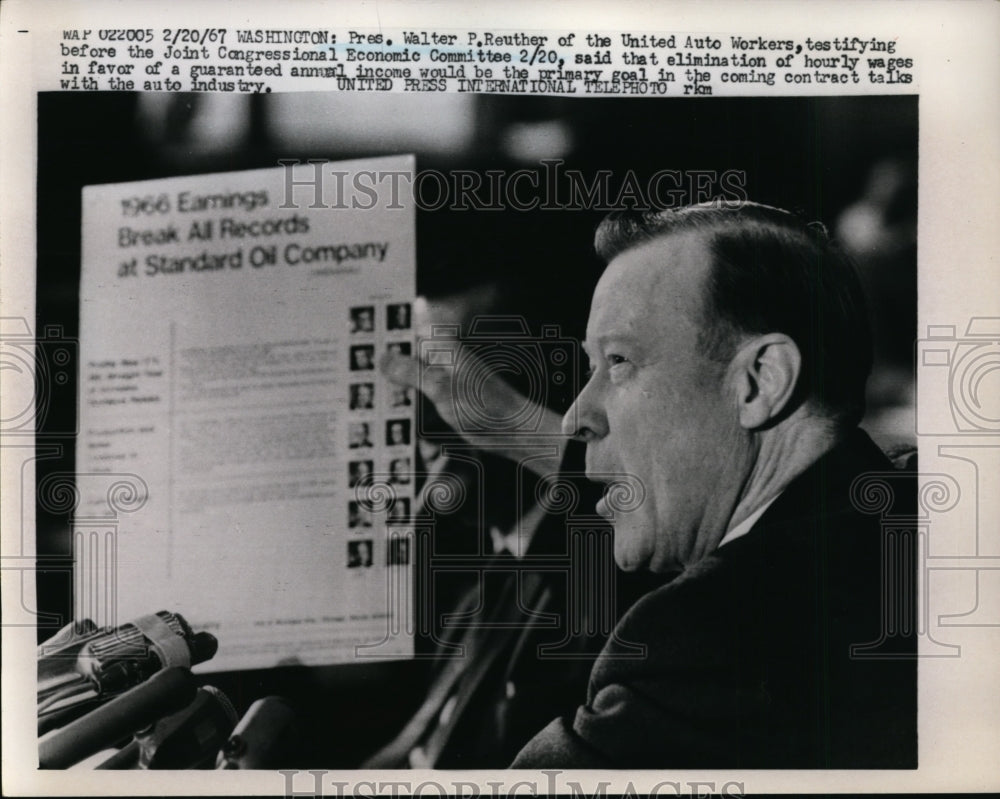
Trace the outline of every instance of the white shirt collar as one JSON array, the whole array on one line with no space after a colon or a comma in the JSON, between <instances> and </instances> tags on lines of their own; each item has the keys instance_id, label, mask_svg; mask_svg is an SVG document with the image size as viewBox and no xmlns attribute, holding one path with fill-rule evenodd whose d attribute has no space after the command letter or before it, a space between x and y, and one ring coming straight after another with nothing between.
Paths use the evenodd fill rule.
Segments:
<instances>
[{"instance_id":1,"label":"white shirt collar","mask_svg":"<svg viewBox=\"0 0 1000 799\"><path fill-rule=\"evenodd\" d=\"M780 491L779 494L767 501L741 522L737 525L728 531L718 545L719 549L726 544L750 532L753 526L774 501L780 496Z\"/></svg>"}]
</instances>

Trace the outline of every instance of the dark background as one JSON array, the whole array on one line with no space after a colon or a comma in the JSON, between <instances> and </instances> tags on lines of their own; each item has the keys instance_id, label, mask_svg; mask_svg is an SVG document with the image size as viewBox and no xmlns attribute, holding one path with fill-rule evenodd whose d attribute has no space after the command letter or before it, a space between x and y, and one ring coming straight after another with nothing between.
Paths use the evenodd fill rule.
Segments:
<instances>
[{"instance_id":1,"label":"dark background","mask_svg":"<svg viewBox=\"0 0 1000 799\"><path fill-rule=\"evenodd\" d=\"M866 426L881 444L904 438L912 431L912 349L916 328L916 184L918 107L916 97L646 99L396 95L151 95L79 92L38 95L37 329L53 342L74 340L78 333L81 191L84 185L276 166L278 159L330 159L415 152L419 170L539 169L540 158L559 158L588 177L598 170L634 171L642 180L658 170L742 170L749 199L794 210L825 224L855 256L871 295L878 345ZM585 209L536 211L442 211L418 211L418 292L439 293L501 275L512 288L509 307L536 321L560 325L566 335L581 337L591 292L602 267L591 252L591 234L603 212ZM418 700L423 665L418 662L311 669L296 667L210 676L242 712L256 697L280 692L314 711L306 725L313 744L303 755L308 766L350 766L396 731ZM37 508L38 553L44 563L38 581L39 642L71 618L70 516ZM42 387L46 403L37 413L40 451L36 480L74 470L75 370L70 364L67 383Z\"/></svg>"}]
</instances>

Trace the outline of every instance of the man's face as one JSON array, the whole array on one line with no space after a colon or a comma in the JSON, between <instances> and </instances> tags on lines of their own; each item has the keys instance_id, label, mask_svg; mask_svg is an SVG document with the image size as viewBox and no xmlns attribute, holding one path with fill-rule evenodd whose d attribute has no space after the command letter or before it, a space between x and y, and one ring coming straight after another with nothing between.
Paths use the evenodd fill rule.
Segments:
<instances>
[{"instance_id":1,"label":"man's face","mask_svg":"<svg viewBox=\"0 0 1000 799\"><path fill-rule=\"evenodd\" d=\"M362 423L351 427L351 437L352 443L356 446L363 444L368 438L369 434L368 429L366 424Z\"/></svg>"},{"instance_id":2,"label":"man's face","mask_svg":"<svg viewBox=\"0 0 1000 799\"><path fill-rule=\"evenodd\" d=\"M747 466L745 441L740 435L734 391L727 390L725 367L703 356L698 345L704 280L710 264L710 253L696 234L663 237L622 253L611 262L595 290L585 345L593 372L563 424L568 426L575 417L587 445L587 473L592 479L607 480L607 475L628 475L641 481L646 497L633 511L609 509L607 496L598 503L598 512L615 517L615 559L622 568L666 571L695 562L718 545L742 484L739 475Z\"/></svg>"}]
</instances>

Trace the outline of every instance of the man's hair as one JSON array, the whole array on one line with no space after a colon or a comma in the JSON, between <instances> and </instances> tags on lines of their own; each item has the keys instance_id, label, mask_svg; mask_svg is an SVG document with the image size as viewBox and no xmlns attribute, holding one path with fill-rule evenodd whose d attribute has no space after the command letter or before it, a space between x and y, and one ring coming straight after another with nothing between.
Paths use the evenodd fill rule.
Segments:
<instances>
[{"instance_id":1,"label":"man's hair","mask_svg":"<svg viewBox=\"0 0 1000 799\"><path fill-rule=\"evenodd\" d=\"M820 223L808 223L785 210L748 202L730 208L713 203L652 212L619 211L609 214L596 230L595 245L598 255L608 262L624 251L665 236L691 232L701 234L713 259L706 282L702 312L701 346L707 357L727 363L745 336L777 332L787 334L801 349L802 369L796 390L798 401L809 398L815 407L844 425L855 426L864 414L865 383L872 367L872 337L866 302L856 270L848 257L833 243Z\"/></svg>"}]
</instances>

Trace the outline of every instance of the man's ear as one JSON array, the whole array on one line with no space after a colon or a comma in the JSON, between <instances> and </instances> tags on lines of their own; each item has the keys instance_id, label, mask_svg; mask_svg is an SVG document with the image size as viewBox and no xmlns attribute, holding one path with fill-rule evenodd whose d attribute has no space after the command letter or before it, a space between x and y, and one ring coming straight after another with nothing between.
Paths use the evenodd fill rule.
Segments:
<instances>
[{"instance_id":1,"label":"man's ear","mask_svg":"<svg viewBox=\"0 0 1000 799\"><path fill-rule=\"evenodd\" d=\"M779 417L788 404L795 390L801 370L801 353L795 342L784 333L773 333L756 337L742 346L731 362L732 375L735 382L740 424L746 429L756 429L767 426Z\"/></svg>"}]
</instances>

